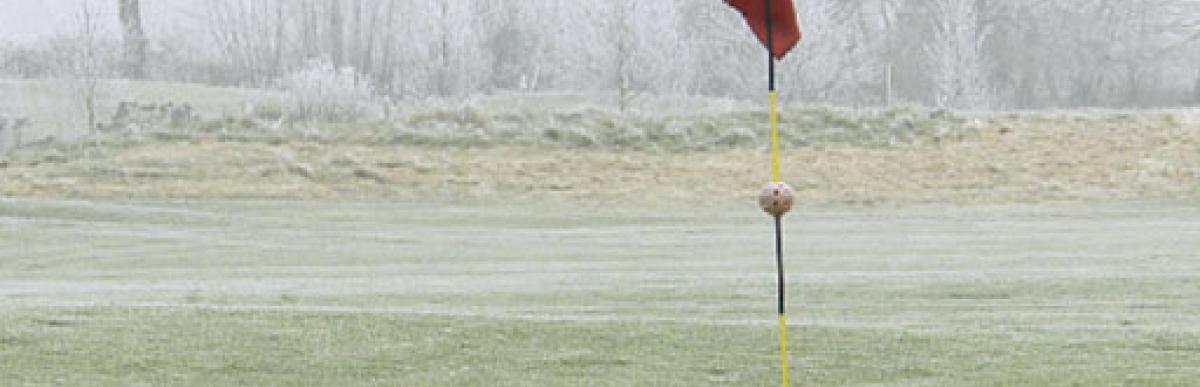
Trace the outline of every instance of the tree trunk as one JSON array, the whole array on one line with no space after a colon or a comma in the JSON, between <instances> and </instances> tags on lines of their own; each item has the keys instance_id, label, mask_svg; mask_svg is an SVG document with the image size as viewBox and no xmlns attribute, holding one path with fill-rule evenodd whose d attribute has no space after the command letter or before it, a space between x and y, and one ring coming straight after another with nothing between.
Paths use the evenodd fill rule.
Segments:
<instances>
[{"instance_id":1,"label":"tree trunk","mask_svg":"<svg viewBox=\"0 0 1200 387\"><path fill-rule=\"evenodd\" d=\"M1194 101L1197 105L1200 105L1200 69L1197 69L1196 74L1196 78L1193 91Z\"/></svg>"},{"instance_id":2,"label":"tree trunk","mask_svg":"<svg viewBox=\"0 0 1200 387\"><path fill-rule=\"evenodd\" d=\"M611 32L615 35L615 62L614 66L615 74L615 84L617 92L617 103L619 111L623 113L628 110L633 89L631 84L634 50L630 41L632 32L630 26L633 8L637 6L635 2L622 1L617 3Z\"/></svg>"},{"instance_id":3,"label":"tree trunk","mask_svg":"<svg viewBox=\"0 0 1200 387\"><path fill-rule=\"evenodd\" d=\"M396 1L388 1L388 7L384 14L384 25L381 31L383 35L381 43L382 56L380 62L380 68L381 72L376 79L377 85L383 88L384 93L395 98L398 94L394 84L394 66L392 62L393 54L396 49L394 39L394 25L396 9Z\"/></svg>"},{"instance_id":4,"label":"tree trunk","mask_svg":"<svg viewBox=\"0 0 1200 387\"><path fill-rule=\"evenodd\" d=\"M315 3L310 0L305 2L305 7L301 25L303 48L303 59L310 59L319 54L320 48L320 44L316 43L317 39L317 28Z\"/></svg>"},{"instance_id":5,"label":"tree trunk","mask_svg":"<svg viewBox=\"0 0 1200 387\"><path fill-rule=\"evenodd\" d=\"M95 109L98 84L96 71L95 48L95 27L93 17L93 11L88 3L84 2L81 7L80 20L81 29L79 38L82 44L81 61L77 70L77 74L80 78L80 92L82 99L86 124L88 132L98 142L98 132L96 124L96 114Z\"/></svg>"},{"instance_id":6,"label":"tree trunk","mask_svg":"<svg viewBox=\"0 0 1200 387\"><path fill-rule=\"evenodd\" d=\"M440 12L442 26L440 40L440 48L438 52L437 87L437 91L440 96L449 96L451 93L451 83L452 69L450 65L450 53L451 25L449 8L448 3L444 1L440 3Z\"/></svg>"},{"instance_id":7,"label":"tree trunk","mask_svg":"<svg viewBox=\"0 0 1200 387\"><path fill-rule=\"evenodd\" d=\"M126 77L134 79L144 79L146 75L146 52L147 40L142 25L139 0L119 0L119 17L123 32L124 55L123 60L123 72Z\"/></svg>"},{"instance_id":8,"label":"tree trunk","mask_svg":"<svg viewBox=\"0 0 1200 387\"><path fill-rule=\"evenodd\" d=\"M271 68L273 78L280 78L285 74L284 67L284 51L286 27L287 23L284 16L284 2L280 1L276 3L275 16L276 28L274 32L275 36L272 43L273 52Z\"/></svg>"},{"instance_id":9,"label":"tree trunk","mask_svg":"<svg viewBox=\"0 0 1200 387\"><path fill-rule=\"evenodd\" d=\"M341 3L341 0L330 0L330 58L335 68L339 68L344 65L344 42L343 35L344 27Z\"/></svg>"},{"instance_id":10,"label":"tree trunk","mask_svg":"<svg viewBox=\"0 0 1200 387\"><path fill-rule=\"evenodd\" d=\"M362 57L362 42L364 38L362 34L363 30L363 17L362 13L363 5L362 0L354 0L352 7L353 19L350 27L351 31L350 46L347 54L348 58L348 62L352 64L357 70L363 68Z\"/></svg>"},{"instance_id":11,"label":"tree trunk","mask_svg":"<svg viewBox=\"0 0 1200 387\"><path fill-rule=\"evenodd\" d=\"M373 74L374 68L374 51L377 38L380 34L379 30L377 29L380 10L382 2L375 2L371 13L369 25L367 29L366 44L362 54L360 69L361 73L369 76Z\"/></svg>"}]
</instances>

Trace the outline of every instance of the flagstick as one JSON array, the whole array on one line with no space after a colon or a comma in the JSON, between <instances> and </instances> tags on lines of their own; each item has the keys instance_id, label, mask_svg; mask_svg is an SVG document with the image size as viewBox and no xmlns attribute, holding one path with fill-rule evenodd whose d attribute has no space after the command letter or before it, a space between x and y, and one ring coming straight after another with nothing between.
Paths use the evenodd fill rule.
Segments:
<instances>
[{"instance_id":1,"label":"flagstick","mask_svg":"<svg viewBox=\"0 0 1200 387\"><path fill-rule=\"evenodd\" d=\"M787 323L785 301L785 280L782 251L782 215L775 215L775 243L777 270L779 347L781 379L781 386L787 387L790 385L789 378L789 359L787 347ZM775 84L775 66L771 4L771 0L764 0L766 15L766 32L768 67L768 96L769 101L772 149L772 167L773 179L776 183L781 181L780 171L779 136L777 109L777 96Z\"/></svg>"},{"instance_id":2,"label":"flagstick","mask_svg":"<svg viewBox=\"0 0 1200 387\"><path fill-rule=\"evenodd\" d=\"M785 292L784 279L784 271L782 255L782 227L781 222L782 216L775 216L776 258L778 278L778 302L779 334L781 377L781 386L789 386L789 359L787 347L787 321L785 313L785 309L784 296Z\"/></svg>"}]
</instances>

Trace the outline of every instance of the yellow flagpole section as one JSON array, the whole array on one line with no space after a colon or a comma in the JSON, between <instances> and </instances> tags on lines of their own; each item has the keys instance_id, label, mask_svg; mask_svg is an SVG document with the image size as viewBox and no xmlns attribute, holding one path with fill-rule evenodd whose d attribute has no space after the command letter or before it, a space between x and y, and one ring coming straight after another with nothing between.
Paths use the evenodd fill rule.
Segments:
<instances>
[{"instance_id":1,"label":"yellow flagpole section","mask_svg":"<svg viewBox=\"0 0 1200 387\"><path fill-rule=\"evenodd\" d=\"M780 183L780 165L779 134L777 108L777 93L773 90L769 92L769 99L770 111L769 116L771 127L772 155L773 164L772 162L773 180Z\"/></svg>"},{"instance_id":2,"label":"yellow flagpole section","mask_svg":"<svg viewBox=\"0 0 1200 387\"><path fill-rule=\"evenodd\" d=\"M781 381L781 385L785 387L790 386L789 380L788 349L787 351L786 318L784 313L779 313L779 320L780 362L782 376Z\"/></svg>"}]
</instances>

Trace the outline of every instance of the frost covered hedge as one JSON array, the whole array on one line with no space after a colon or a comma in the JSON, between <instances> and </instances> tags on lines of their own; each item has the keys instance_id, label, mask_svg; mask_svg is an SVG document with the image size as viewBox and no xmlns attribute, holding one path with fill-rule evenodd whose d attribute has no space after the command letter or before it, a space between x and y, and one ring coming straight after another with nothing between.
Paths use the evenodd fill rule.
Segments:
<instances>
[{"instance_id":1,"label":"frost covered hedge","mask_svg":"<svg viewBox=\"0 0 1200 387\"><path fill-rule=\"evenodd\" d=\"M280 86L291 98L291 108L293 115L300 119L344 122L357 120L367 113L375 102L375 89L366 77L359 76L352 67L337 68L326 60L313 60L301 69L285 76L280 82Z\"/></svg>"}]
</instances>

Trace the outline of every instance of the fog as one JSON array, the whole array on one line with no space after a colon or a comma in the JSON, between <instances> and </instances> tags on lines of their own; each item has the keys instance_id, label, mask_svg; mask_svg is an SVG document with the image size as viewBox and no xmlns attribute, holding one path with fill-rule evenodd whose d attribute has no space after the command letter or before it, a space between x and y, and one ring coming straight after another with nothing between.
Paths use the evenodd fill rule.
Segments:
<instances>
[{"instance_id":1,"label":"fog","mask_svg":"<svg viewBox=\"0 0 1200 387\"><path fill-rule=\"evenodd\" d=\"M757 100L765 86L765 57L737 13L718 0L608 1L420 0L206 0L202 1L56 0L40 1L4 0L0 2L0 76L11 78L125 78L284 90L289 79L315 76L335 79L342 74L372 98L406 101L512 92L566 92L610 96L613 106L624 109L651 95ZM1133 108L1196 106L1200 97L1200 0L949 1L945 0L812 0L796 2L805 40L779 66L781 97L786 103L865 107L911 104L964 110L1001 110L1094 107ZM124 28L117 9L120 3L139 7L140 32ZM144 53L138 53L138 41L144 39Z\"/></svg>"},{"instance_id":2,"label":"fog","mask_svg":"<svg viewBox=\"0 0 1200 387\"><path fill-rule=\"evenodd\" d=\"M97 17L95 21L97 28L115 38L120 26L118 15L119 0L91 0L87 1L75 0L0 0L0 41L5 41L22 44L33 44L57 37L75 35L78 30L78 13L85 4L95 12ZM151 33L161 35L184 25L197 9L197 1L158 0L139 3L144 22Z\"/></svg>"}]
</instances>

